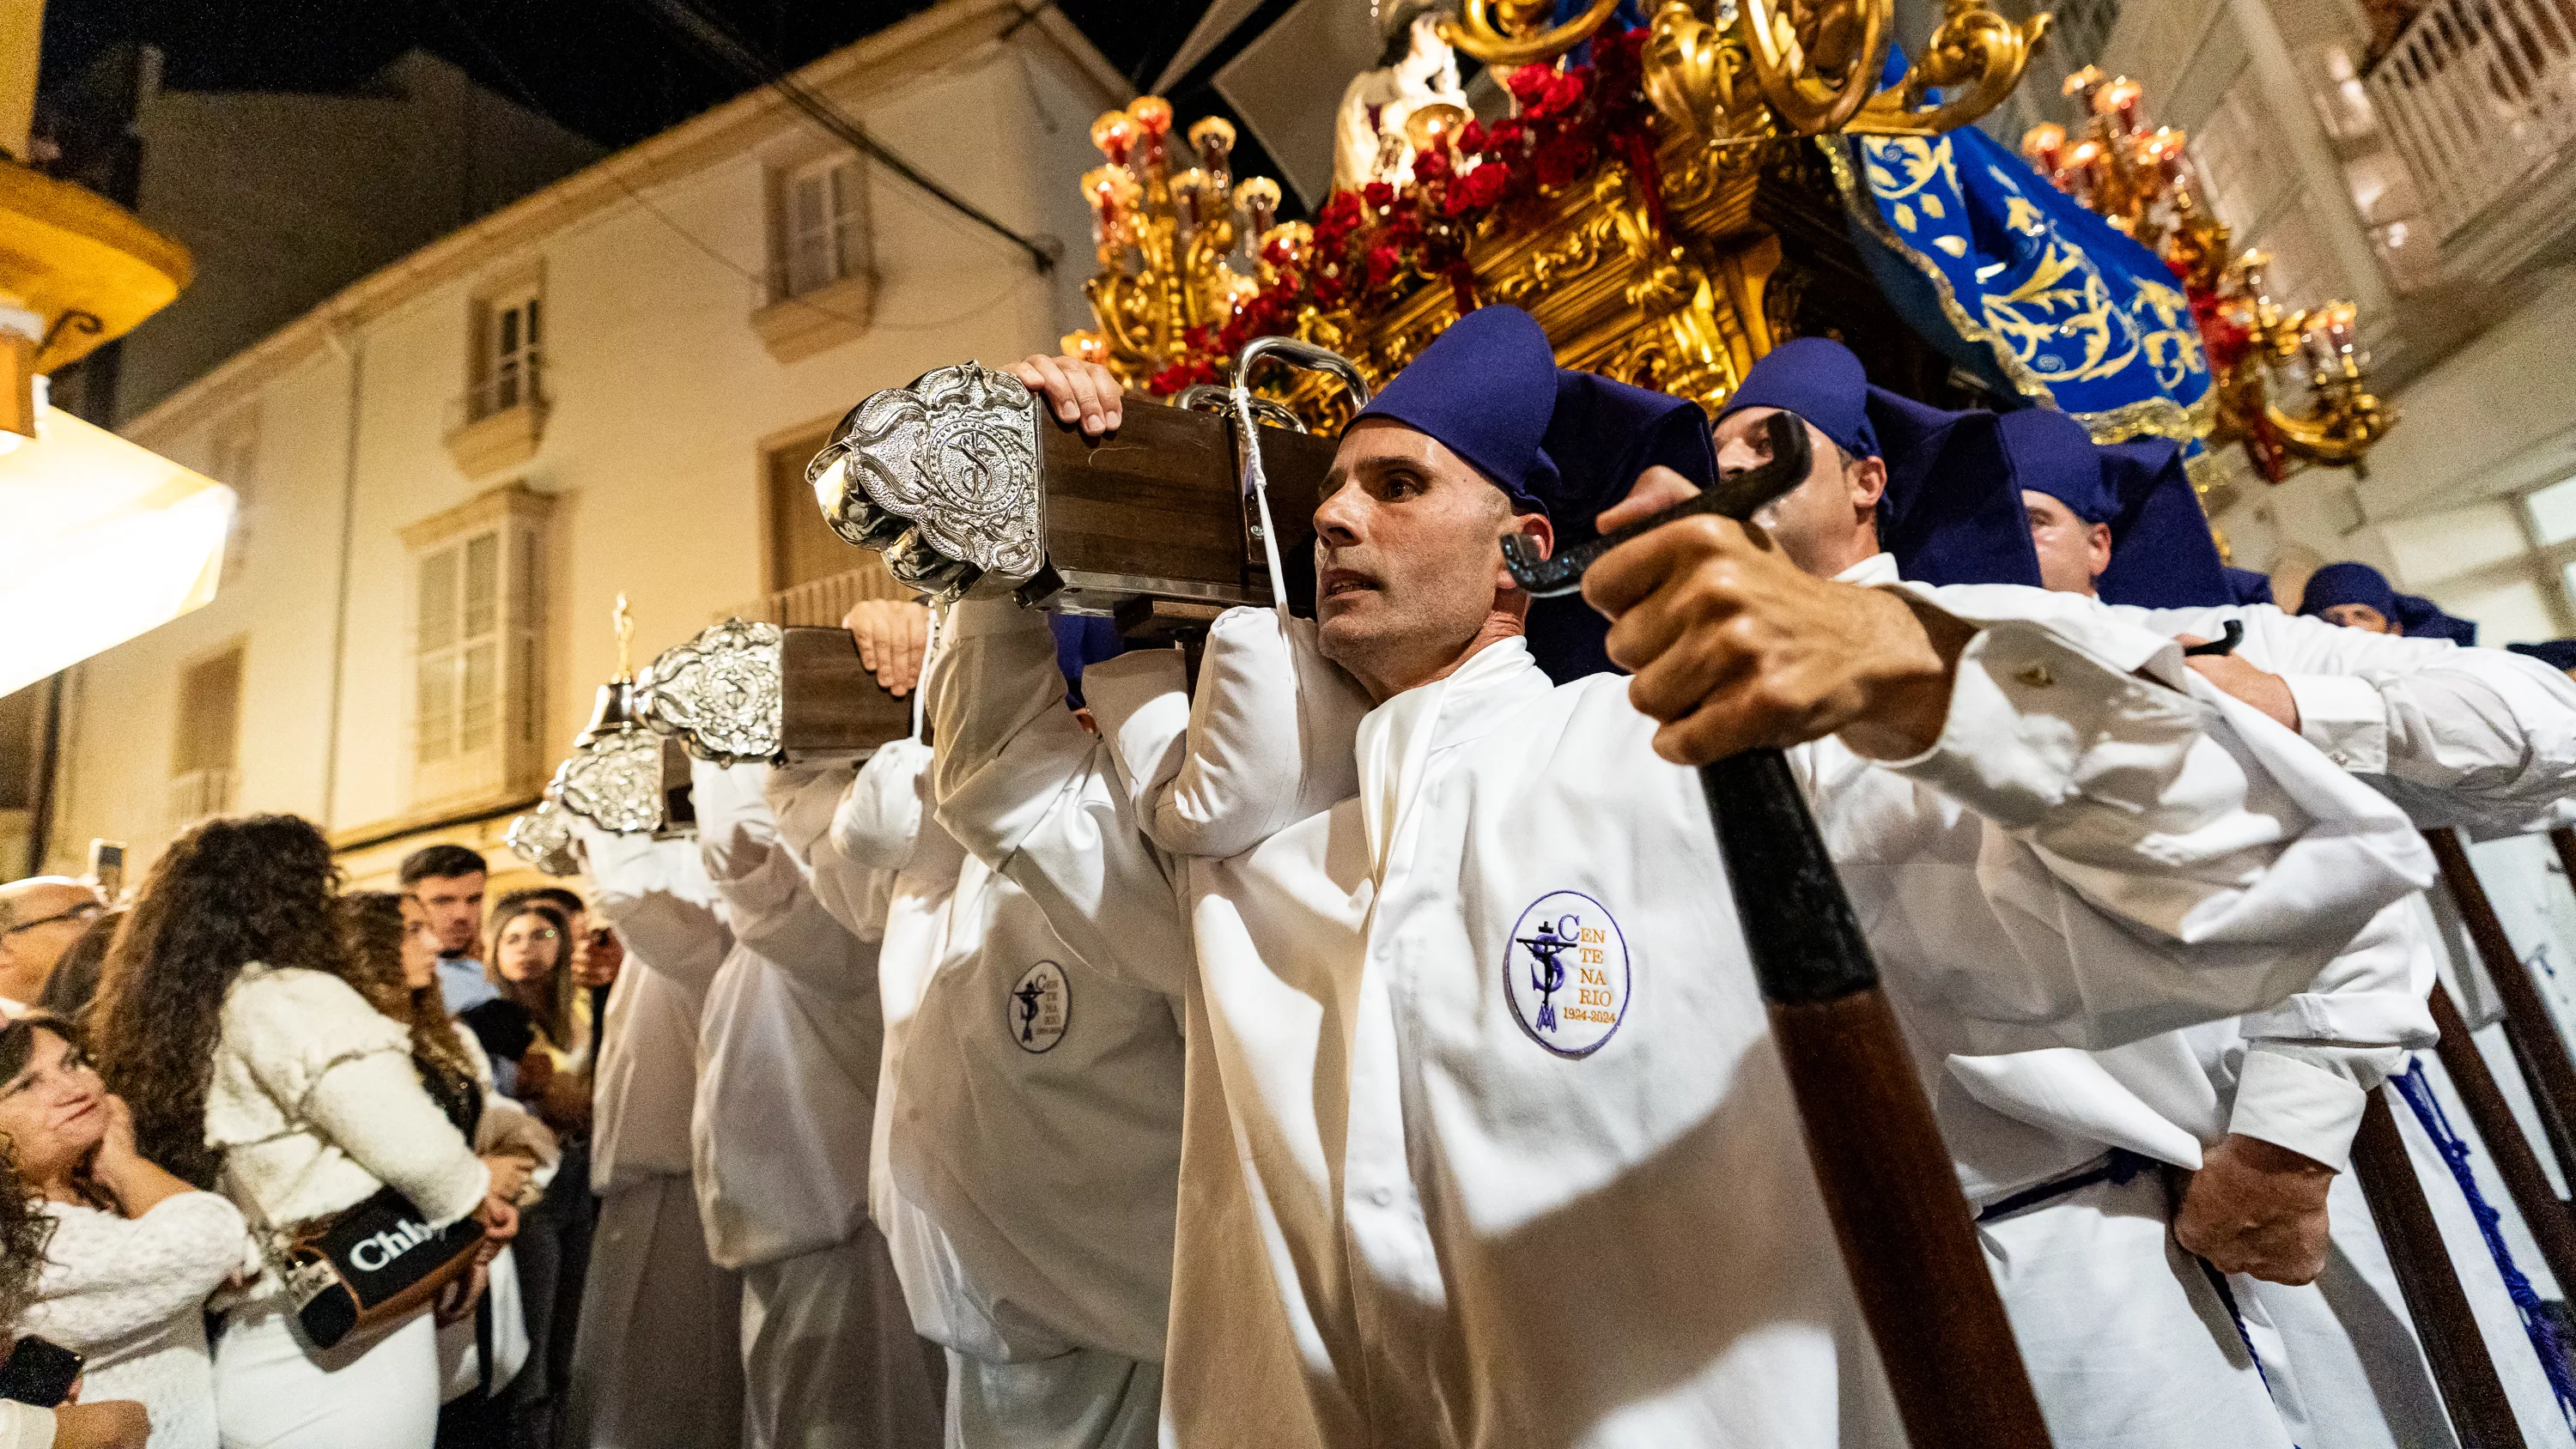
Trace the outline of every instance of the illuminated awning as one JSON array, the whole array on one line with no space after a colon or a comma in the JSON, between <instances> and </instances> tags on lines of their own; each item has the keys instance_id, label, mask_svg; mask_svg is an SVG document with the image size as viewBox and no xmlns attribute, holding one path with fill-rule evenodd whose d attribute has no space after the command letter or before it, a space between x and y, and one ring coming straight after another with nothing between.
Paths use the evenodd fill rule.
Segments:
<instances>
[{"instance_id":1,"label":"illuminated awning","mask_svg":"<svg viewBox=\"0 0 2576 1449\"><path fill-rule=\"evenodd\" d=\"M203 606L215 597L236 497L229 488L60 410L42 409L35 438L0 454L0 695L5 695Z\"/></svg>"}]
</instances>

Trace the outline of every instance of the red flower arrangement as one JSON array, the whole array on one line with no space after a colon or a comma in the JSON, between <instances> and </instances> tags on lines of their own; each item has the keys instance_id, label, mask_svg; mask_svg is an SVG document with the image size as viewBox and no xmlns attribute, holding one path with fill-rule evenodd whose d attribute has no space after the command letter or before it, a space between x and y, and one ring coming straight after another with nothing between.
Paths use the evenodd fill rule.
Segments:
<instances>
[{"instance_id":1,"label":"red flower arrangement","mask_svg":"<svg viewBox=\"0 0 2576 1449\"><path fill-rule=\"evenodd\" d=\"M1380 310L1431 281L1447 282L1464 312L1476 306L1466 247L1483 218L1497 211L1573 185L1613 152L1643 178L1654 225L1663 225L1640 57L1646 32L1642 28L1595 38L1585 66L1524 66L1505 77L1518 113L1488 126L1471 120L1456 133L1454 153L1428 149L1414 154L1413 181L1399 188L1382 182L1332 193L1318 213L1304 246L1285 235L1273 238L1261 256L1266 283L1216 333L1190 328L1182 353L1147 382L1153 394L1166 397L1196 383L1219 381L1236 350L1255 337L1293 333L1305 308Z\"/></svg>"}]
</instances>

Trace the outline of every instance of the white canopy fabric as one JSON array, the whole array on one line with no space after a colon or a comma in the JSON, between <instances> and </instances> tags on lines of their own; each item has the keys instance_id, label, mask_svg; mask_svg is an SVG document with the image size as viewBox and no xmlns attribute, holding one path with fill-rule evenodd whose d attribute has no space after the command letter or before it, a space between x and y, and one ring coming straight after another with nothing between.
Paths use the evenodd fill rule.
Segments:
<instances>
[{"instance_id":1,"label":"white canopy fabric","mask_svg":"<svg viewBox=\"0 0 2576 1449\"><path fill-rule=\"evenodd\" d=\"M0 695L5 695L200 607L214 599L236 502L233 490L63 411L42 409L35 437L0 455Z\"/></svg>"}]
</instances>

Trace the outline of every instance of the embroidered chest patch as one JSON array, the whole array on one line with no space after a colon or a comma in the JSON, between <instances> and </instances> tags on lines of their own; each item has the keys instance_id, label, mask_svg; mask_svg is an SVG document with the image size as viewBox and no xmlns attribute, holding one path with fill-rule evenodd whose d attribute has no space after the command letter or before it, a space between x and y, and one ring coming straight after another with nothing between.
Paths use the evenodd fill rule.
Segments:
<instances>
[{"instance_id":1,"label":"embroidered chest patch","mask_svg":"<svg viewBox=\"0 0 2576 1449\"><path fill-rule=\"evenodd\" d=\"M1009 992L1006 1006L1007 1022L1013 1041L1022 1049L1033 1054L1048 1052L1062 1040L1070 1021L1070 986L1060 964L1043 959L1028 969Z\"/></svg>"},{"instance_id":2,"label":"embroidered chest patch","mask_svg":"<svg viewBox=\"0 0 2576 1449\"><path fill-rule=\"evenodd\" d=\"M1623 936L1607 909L1585 894L1559 890L1544 896L1526 908L1512 929L1504 956L1504 989L1519 1024L1539 1045L1560 1056L1585 1057L1604 1045L1622 1021L1631 990L1630 963Z\"/></svg>"}]
</instances>

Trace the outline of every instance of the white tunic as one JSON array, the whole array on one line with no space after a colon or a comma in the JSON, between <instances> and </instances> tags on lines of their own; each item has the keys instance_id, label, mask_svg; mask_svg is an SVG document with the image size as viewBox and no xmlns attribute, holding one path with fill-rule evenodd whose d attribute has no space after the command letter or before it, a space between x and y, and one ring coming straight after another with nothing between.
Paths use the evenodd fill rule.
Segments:
<instances>
[{"instance_id":1,"label":"white tunic","mask_svg":"<svg viewBox=\"0 0 2576 1449\"><path fill-rule=\"evenodd\" d=\"M813 859L818 871L903 859L881 972L889 1023L888 1080L881 1093L880 1224L921 1213L932 1239L909 1250L889 1228L909 1295L941 1298L945 1345L988 1362L1024 1362L1092 1348L1150 1364L1161 1361L1168 1302L1184 1064L1175 1001L1103 973L1068 950L1024 893L961 849L920 810L930 751L907 741L879 752L852 783ZM937 930L899 936L895 922L920 904L938 907Z\"/></svg>"},{"instance_id":2,"label":"white tunic","mask_svg":"<svg viewBox=\"0 0 2576 1449\"><path fill-rule=\"evenodd\" d=\"M1821 1211L1694 775L1660 762L1616 678L1551 689L1515 640L1372 712L1361 730L1358 793L1227 860L1173 859L1145 846L1120 761L1155 757L1150 741L1094 751L1056 705L1049 634L1006 606L964 604L931 685L935 715L954 724L938 773L942 821L1030 890L1074 949L1186 990L1191 1063L1166 1404L1182 1443L1818 1444L1895 1436L1869 1356ZM2277 1002L2311 981L2337 943L2429 875L2422 849L2392 809L2338 775L2318 779L2233 723L2246 713L2187 680L2170 645L2027 590L1942 590L1933 597L1962 615L2039 614L2084 639L1999 620L1968 645L1943 740L1919 759L1881 769L1826 741L1794 753L1927 1069L1951 1052L2117 1042ZM1530 941L1559 954L1576 1001L1540 995Z\"/></svg>"},{"instance_id":3,"label":"white tunic","mask_svg":"<svg viewBox=\"0 0 2576 1449\"><path fill-rule=\"evenodd\" d=\"M591 1189L602 1195L650 1176L690 1172L690 1121L697 1085L696 1050L707 991L732 945L731 932L694 842L608 833L575 818L574 828L583 841L593 912L617 930L627 949L626 963L610 990L597 1070L591 1146Z\"/></svg>"},{"instance_id":4,"label":"white tunic","mask_svg":"<svg viewBox=\"0 0 2576 1449\"><path fill-rule=\"evenodd\" d=\"M691 1136L696 1181L711 1258L736 1270L849 1241L868 1223L867 1136L856 1125L871 1120L881 1035L875 980L876 941L852 937L816 900L763 798L763 766L713 767L693 766L693 793L705 866L732 924L736 940L709 989L698 1040L699 1076Z\"/></svg>"}]
</instances>

